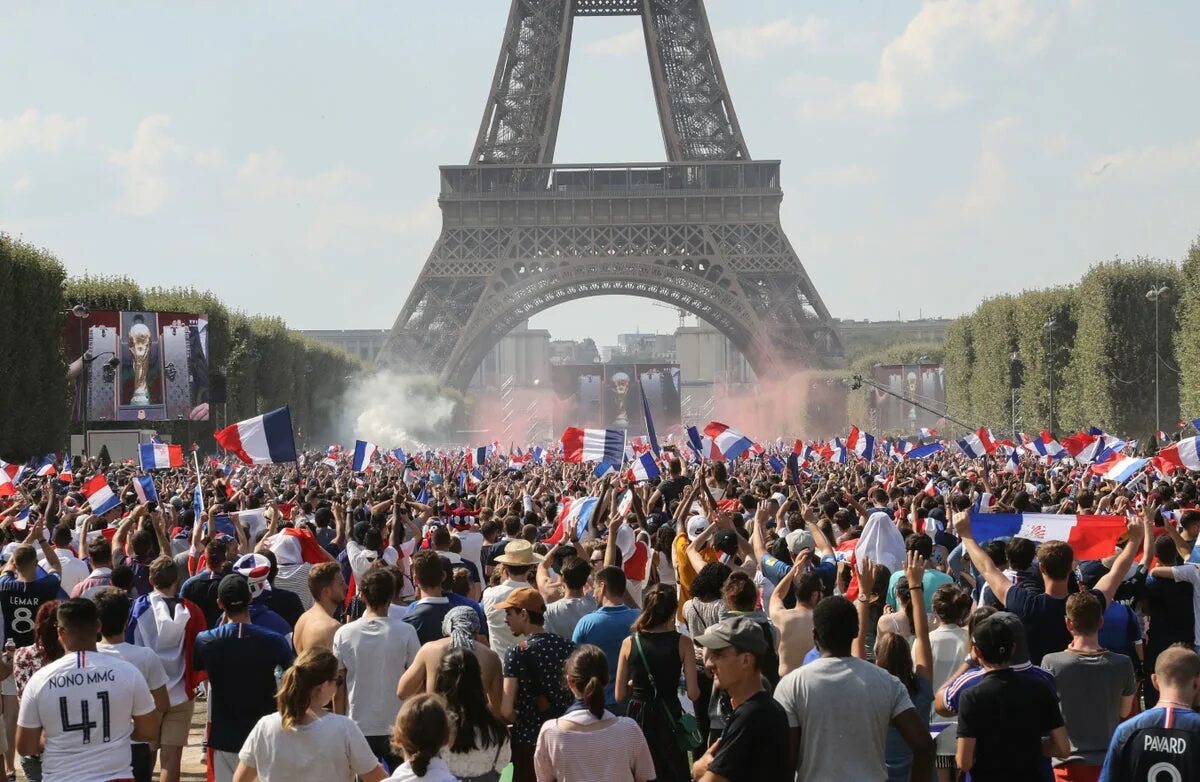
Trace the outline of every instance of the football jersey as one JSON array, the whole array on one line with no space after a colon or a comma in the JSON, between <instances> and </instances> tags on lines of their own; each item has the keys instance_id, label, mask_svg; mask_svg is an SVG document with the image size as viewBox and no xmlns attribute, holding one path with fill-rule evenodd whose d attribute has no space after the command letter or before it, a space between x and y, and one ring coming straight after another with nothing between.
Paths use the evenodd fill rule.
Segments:
<instances>
[{"instance_id":1,"label":"football jersey","mask_svg":"<svg viewBox=\"0 0 1200 782\"><path fill-rule=\"evenodd\" d=\"M1143 782L1181 782L1200 779L1200 715L1196 711L1171 707L1157 707L1135 716L1118 726L1111 741L1100 777L1100 782Z\"/></svg>"},{"instance_id":2,"label":"football jersey","mask_svg":"<svg viewBox=\"0 0 1200 782\"><path fill-rule=\"evenodd\" d=\"M18 725L28 729L42 728L45 735L45 750L42 755L43 777L46 781L99 782L132 777L131 760L132 717L150 714L156 709L146 680L136 667L114 655L88 650L68 653L38 670L25 687L18 715Z\"/></svg>"},{"instance_id":3,"label":"football jersey","mask_svg":"<svg viewBox=\"0 0 1200 782\"><path fill-rule=\"evenodd\" d=\"M30 582L22 582L10 574L0 575L0 610L3 614L5 639L12 639L17 647L25 647L34 643L34 634L36 614L43 603L59 598L62 592L60 581L52 572Z\"/></svg>"}]
</instances>

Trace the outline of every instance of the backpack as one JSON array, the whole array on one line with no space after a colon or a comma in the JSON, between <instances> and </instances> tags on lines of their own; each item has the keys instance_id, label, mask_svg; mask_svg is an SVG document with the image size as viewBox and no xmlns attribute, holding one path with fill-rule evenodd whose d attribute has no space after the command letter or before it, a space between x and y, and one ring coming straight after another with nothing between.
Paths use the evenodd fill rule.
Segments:
<instances>
[{"instance_id":1,"label":"backpack","mask_svg":"<svg viewBox=\"0 0 1200 782\"><path fill-rule=\"evenodd\" d=\"M768 651L764 657L762 674L768 682L772 691L780 679L779 672L780 660L770 622L757 622L766 639Z\"/></svg>"}]
</instances>

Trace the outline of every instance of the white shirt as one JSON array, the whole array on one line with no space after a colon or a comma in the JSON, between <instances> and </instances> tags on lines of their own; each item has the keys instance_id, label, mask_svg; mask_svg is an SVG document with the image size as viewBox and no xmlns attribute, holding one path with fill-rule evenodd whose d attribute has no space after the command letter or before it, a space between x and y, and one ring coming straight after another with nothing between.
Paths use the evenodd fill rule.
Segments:
<instances>
[{"instance_id":1,"label":"white shirt","mask_svg":"<svg viewBox=\"0 0 1200 782\"><path fill-rule=\"evenodd\" d=\"M388 778L389 782L458 782L459 778L451 773L445 761L438 757L434 757L430 762L425 774L418 777L408 762L401 764L392 775Z\"/></svg>"},{"instance_id":2,"label":"white shirt","mask_svg":"<svg viewBox=\"0 0 1200 782\"><path fill-rule=\"evenodd\" d=\"M44 779L77 782L107 782L114 779L131 778L131 741L134 716L143 716L154 711L154 703L145 680L137 668L115 655L81 651L68 653L38 670L25 686L18 715L18 725L28 729L42 728L45 735L45 750L42 756Z\"/></svg>"},{"instance_id":3,"label":"white shirt","mask_svg":"<svg viewBox=\"0 0 1200 782\"><path fill-rule=\"evenodd\" d=\"M1185 563L1171 568L1175 580L1192 584L1195 642L1196 648L1200 648L1200 565L1192 563Z\"/></svg>"},{"instance_id":4,"label":"white shirt","mask_svg":"<svg viewBox=\"0 0 1200 782\"><path fill-rule=\"evenodd\" d=\"M304 780L320 780L324 782L352 782L356 773L366 774L375 769L379 763L362 733L352 720L341 715L325 714L313 722L283 731L280 713L276 712L261 718L249 735L239 754L240 761L257 770L260 782L300 782Z\"/></svg>"},{"instance_id":5,"label":"white shirt","mask_svg":"<svg viewBox=\"0 0 1200 782\"><path fill-rule=\"evenodd\" d=\"M335 632L332 650L346 672L348 715L366 736L389 736L402 702L396 695L399 680L420 649L420 643L415 629L401 619L389 615L385 618L365 616L341 627Z\"/></svg>"},{"instance_id":6,"label":"white shirt","mask_svg":"<svg viewBox=\"0 0 1200 782\"><path fill-rule=\"evenodd\" d=\"M347 542L346 551L348 560L357 586L361 584L368 570L379 557L378 552L364 547L355 541L351 540ZM395 566L399 560L399 554L394 547L388 546L383 553L383 558L386 564Z\"/></svg>"},{"instance_id":7,"label":"white shirt","mask_svg":"<svg viewBox=\"0 0 1200 782\"><path fill-rule=\"evenodd\" d=\"M60 579L63 591L69 594L78 583L88 577L90 572L88 566L81 560L75 557L69 549L56 548L54 550L60 561L61 568ZM47 573L51 572L51 568L47 560L43 558L39 560L39 564Z\"/></svg>"},{"instance_id":8,"label":"white shirt","mask_svg":"<svg viewBox=\"0 0 1200 782\"><path fill-rule=\"evenodd\" d=\"M484 579L484 570L482 560L482 550L486 543L484 536L479 532L471 530L462 530L451 533L460 541L462 557L474 563L481 578Z\"/></svg>"},{"instance_id":9,"label":"white shirt","mask_svg":"<svg viewBox=\"0 0 1200 782\"><path fill-rule=\"evenodd\" d=\"M97 645L97 652L113 655L133 665L143 676L151 692L161 687L165 687L167 683L166 673L158 656L149 649L124 642L113 644L101 640ZM132 742L138 744L142 744L147 742Z\"/></svg>"},{"instance_id":10,"label":"white shirt","mask_svg":"<svg viewBox=\"0 0 1200 782\"><path fill-rule=\"evenodd\" d=\"M495 607L501 602L514 590L531 586L528 582L509 579L499 584L488 588L482 594L482 606L487 618L490 647L496 652L503 662L507 650L517 644L517 639L508 626L505 617L505 610Z\"/></svg>"}]
</instances>

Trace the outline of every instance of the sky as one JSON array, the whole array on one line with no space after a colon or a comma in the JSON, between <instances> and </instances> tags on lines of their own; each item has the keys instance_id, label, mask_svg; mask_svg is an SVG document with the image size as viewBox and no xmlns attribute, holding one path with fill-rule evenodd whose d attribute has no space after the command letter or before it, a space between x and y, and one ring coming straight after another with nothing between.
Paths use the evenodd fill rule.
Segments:
<instances>
[{"instance_id":1,"label":"sky","mask_svg":"<svg viewBox=\"0 0 1200 782\"><path fill-rule=\"evenodd\" d=\"M195 285L248 312L283 316L294 328L388 328L396 318L440 230L437 165L467 163L493 72L509 5L508 0L322 2L6 3L0 72L0 229L52 250L71 273L126 274L146 285ZM1200 74L1200 50L1193 44L1200 8L1195 2L1116 3L1099 0L812 0L708 0L708 15L752 158L782 160L784 228L833 316L871 320L960 315L991 295L1073 282L1093 263L1117 256L1179 259L1200 231L1200 104L1191 98ZM568 163L654 161L665 157L637 18L577 20L556 159ZM673 330L678 313L639 299L607 297L573 302L536 315L531 323L561 338L591 337L610 345L621 331Z\"/></svg>"}]
</instances>

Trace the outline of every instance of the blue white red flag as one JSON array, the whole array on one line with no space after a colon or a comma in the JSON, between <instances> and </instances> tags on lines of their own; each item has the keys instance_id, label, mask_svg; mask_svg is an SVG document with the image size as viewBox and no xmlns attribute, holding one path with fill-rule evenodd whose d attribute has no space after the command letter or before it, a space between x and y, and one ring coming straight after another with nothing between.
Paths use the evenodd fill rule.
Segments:
<instances>
[{"instance_id":1,"label":"blue white red flag","mask_svg":"<svg viewBox=\"0 0 1200 782\"><path fill-rule=\"evenodd\" d=\"M561 439L564 455L564 461L574 463L597 461L618 464L622 462L624 453L625 435L624 430L606 429L582 429L569 426L563 433Z\"/></svg>"},{"instance_id":2,"label":"blue white red flag","mask_svg":"<svg viewBox=\"0 0 1200 782\"><path fill-rule=\"evenodd\" d=\"M617 468L614 464L607 462L599 462L593 470L593 476L596 478L602 478L611 473L616 473Z\"/></svg>"},{"instance_id":3,"label":"blue white red flag","mask_svg":"<svg viewBox=\"0 0 1200 782\"><path fill-rule=\"evenodd\" d=\"M627 473L629 480L637 482L650 480L659 477L660 471L653 455L649 453L644 453L633 460Z\"/></svg>"},{"instance_id":4,"label":"blue white red flag","mask_svg":"<svg viewBox=\"0 0 1200 782\"><path fill-rule=\"evenodd\" d=\"M406 464L407 458L405 453L402 448L398 447L387 452L387 457L389 461L401 464Z\"/></svg>"},{"instance_id":5,"label":"blue white red flag","mask_svg":"<svg viewBox=\"0 0 1200 782\"><path fill-rule=\"evenodd\" d=\"M714 446L721 452L725 459L733 459L740 458L752 447L753 443L749 438L720 422L710 421L706 426L704 431L706 435L712 438Z\"/></svg>"},{"instance_id":6,"label":"blue white red flag","mask_svg":"<svg viewBox=\"0 0 1200 782\"><path fill-rule=\"evenodd\" d=\"M958 447L968 458L977 459L993 452L996 446L987 427L982 427L975 432L970 433L957 440Z\"/></svg>"},{"instance_id":7,"label":"blue white red flag","mask_svg":"<svg viewBox=\"0 0 1200 782\"><path fill-rule=\"evenodd\" d=\"M786 464L774 455L769 455L767 460L773 472L783 474ZM790 456L795 456L795 454L791 454Z\"/></svg>"},{"instance_id":8,"label":"blue white red flag","mask_svg":"<svg viewBox=\"0 0 1200 782\"><path fill-rule=\"evenodd\" d=\"M369 471L374 456L379 449L377 445L361 440L356 440L351 470L355 472Z\"/></svg>"},{"instance_id":9,"label":"blue white red flag","mask_svg":"<svg viewBox=\"0 0 1200 782\"><path fill-rule=\"evenodd\" d=\"M139 476L133 480L133 487L140 503L157 502L159 501L153 478L150 476Z\"/></svg>"},{"instance_id":10,"label":"blue white red flag","mask_svg":"<svg viewBox=\"0 0 1200 782\"><path fill-rule=\"evenodd\" d=\"M982 545L996 538L1015 537L1032 540L1037 543L1048 541L1062 541L1070 545L1077 560L1102 559L1113 554L1118 540L1127 530L1124 516L1048 514L979 514L971 513L971 527L977 542Z\"/></svg>"},{"instance_id":11,"label":"blue white red flag","mask_svg":"<svg viewBox=\"0 0 1200 782\"><path fill-rule=\"evenodd\" d=\"M1115 453L1107 461L1094 465L1090 468L1093 473L1099 475L1102 479L1122 483L1126 482L1145 467L1150 460L1130 457L1124 457Z\"/></svg>"},{"instance_id":12,"label":"blue white red flag","mask_svg":"<svg viewBox=\"0 0 1200 782\"><path fill-rule=\"evenodd\" d=\"M1017 475L1021 470L1019 449L1009 449L1004 461L1002 471Z\"/></svg>"},{"instance_id":13,"label":"blue white red flag","mask_svg":"<svg viewBox=\"0 0 1200 782\"><path fill-rule=\"evenodd\" d=\"M937 430L929 428L919 428L919 436L922 438L936 437L938 434Z\"/></svg>"},{"instance_id":14,"label":"blue white red flag","mask_svg":"<svg viewBox=\"0 0 1200 782\"><path fill-rule=\"evenodd\" d=\"M857 426L851 425L850 432L845 442L847 448L858 455L862 459L868 461L873 460L874 456L875 439L872 435L861 431Z\"/></svg>"},{"instance_id":15,"label":"blue white red flag","mask_svg":"<svg viewBox=\"0 0 1200 782\"><path fill-rule=\"evenodd\" d=\"M147 471L162 469L178 468L183 466L183 454L181 445L157 443L150 443L139 444L139 461L142 470Z\"/></svg>"},{"instance_id":16,"label":"blue white red flag","mask_svg":"<svg viewBox=\"0 0 1200 782\"><path fill-rule=\"evenodd\" d=\"M107 479L103 474L97 474L83 484L82 491L88 501L92 514L99 516L117 507L120 503L118 498L109 486Z\"/></svg>"},{"instance_id":17,"label":"blue white red flag","mask_svg":"<svg viewBox=\"0 0 1200 782\"><path fill-rule=\"evenodd\" d=\"M1162 449L1152 460L1156 470L1165 475L1169 475L1177 469L1184 469L1192 471L1200 471L1200 437L1185 438Z\"/></svg>"},{"instance_id":18,"label":"blue white red flag","mask_svg":"<svg viewBox=\"0 0 1200 782\"><path fill-rule=\"evenodd\" d=\"M651 446L656 456L660 453L660 448L652 419L649 403L644 390L640 373L638 376L639 392L642 402L643 410L647 431Z\"/></svg>"},{"instance_id":19,"label":"blue white red flag","mask_svg":"<svg viewBox=\"0 0 1200 782\"><path fill-rule=\"evenodd\" d=\"M1043 430L1037 438L1033 438L1024 443L1024 447L1042 457L1052 460L1063 458L1066 454L1066 448L1061 444L1047 431Z\"/></svg>"},{"instance_id":20,"label":"blue white red flag","mask_svg":"<svg viewBox=\"0 0 1200 782\"><path fill-rule=\"evenodd\" d=\"M31 460L30 469L35 476L42 477L53 475L56 473L55 463L56 461L54 454L47 454L45 456Z\"/></svg>"},{"instance_id":21,"label":"blue white red flag","mask_svg":"<svg viewBox=\"0 0 1200 782\"><path fill-rule=\"evenodd\" d=\"M936 442L914 447L905 454L905 458L910 459L922 459L931 457L941 452L945 449L945 445L940 442Z\"/></svg>"},{"instance_id":22,"label":"blue white red flag","mask_svg":"<svg viewBox=\"0 0 1200 782\"><path fill-rule=\"evenodd\" d=\"M238 456L245 464L270 464L296 461L297 454L289 407L283 407L226 427L214 433L214 437L220 446Z\"/></svg>"}]
</instances>

